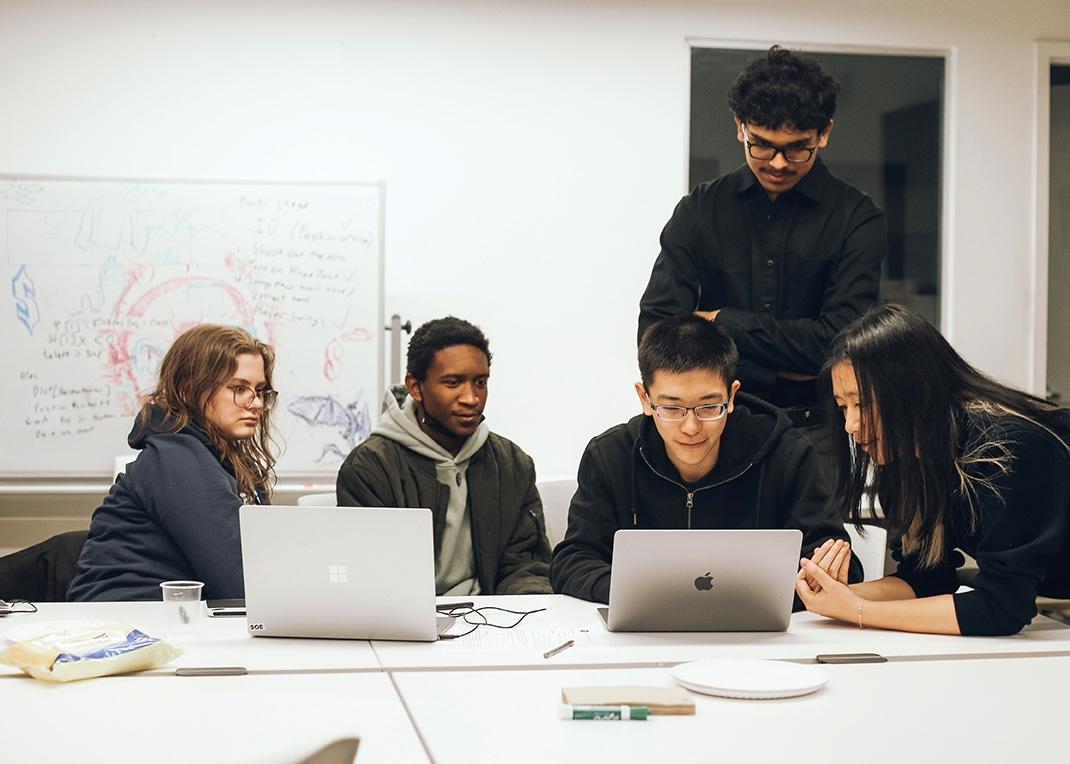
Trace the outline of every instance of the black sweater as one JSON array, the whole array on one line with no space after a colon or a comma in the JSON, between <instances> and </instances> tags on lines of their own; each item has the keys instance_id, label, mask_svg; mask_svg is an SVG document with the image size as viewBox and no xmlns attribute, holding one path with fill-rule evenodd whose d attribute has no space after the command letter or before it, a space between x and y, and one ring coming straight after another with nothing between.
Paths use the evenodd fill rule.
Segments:
<instances>
[{"instance_id":1,"label":"black sweater","mask_svg":"<svg viewBox=\"0 0 1070 764\"><path fill-rule=\"evenodd\" d=\"M164 412L153 408L147 427L136 420L127 442L142 453L120 474L103 503L93 514L89 535L78 562L78 573L68 592L68 601L160 600L159 582L170 580L195 580L204 582L204 598L244 597L238 509L244 503L229 465L223 463L204 431L191 424L175 434L159 432L167 428Z\"/></svg>"},{"instance_id":2,"label":"black sweater","mask_svg":"<svg viewBox=\"0 0 1070 764\"><path fill-rule=\"evenodd\" d=\"M905 580L919 597L953 593L959 587L955 568L963 559L953 551L959 548L976 559L979 571L971 591L953 595L960 632L964 635L1007 635L1017 633L1036 616L1035 596L1070 597L1070 453L1061 441L1037 425L1012 415L993 420L974 414L964 428L962 449L970 442L1003 440L1013 458L1007 475L991 464L978 467L976 473L991 480L996 491L980 489L975 499L976 521L971 529L969 506L960 494L954 498L945 527L945 562L933 568L922 568L915 557L894 553L901 563L895 575ZM1070 443L1070 412L1060 411L1056 433ZM986 454L995 455L996 449L989 447Z\"/></svg>"},{"instance_id":3,"label":"black sweater","mask_svg":"<svg viewBox=\"0 0 1070 764\"><path fill-rule=\"evenodd\" d=\"M579 465L577 492L571 502L566 537L554 550L549 577L555 592L608 603L614 534L618 529L712 529L799 528L804 534L802 553L807 556L828 538L848 538L843 526L829 509L827 487L817 468L814 446L790 426L786 414L758 399L739 393L722 435L719 458L713 470L697 483L686 484L670 461L661 438L649 416L640 415L599 435L589 443ZM851 561L851 581L862 579L860 563Z\"/></svg>"}]
</instances>

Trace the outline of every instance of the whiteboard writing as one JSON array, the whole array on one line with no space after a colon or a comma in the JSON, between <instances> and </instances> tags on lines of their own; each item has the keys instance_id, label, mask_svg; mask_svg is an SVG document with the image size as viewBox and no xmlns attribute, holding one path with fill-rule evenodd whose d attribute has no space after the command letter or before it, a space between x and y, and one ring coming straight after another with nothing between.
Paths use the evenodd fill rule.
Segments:
<instances>
[{"instance_id":1,"label":"whiteboard writing","mask_svg":"<svg viewBox=\"0 0 1070 764\"><path fill-rule=\"evenodd\" d=\"M109 472L115 455L127 451L126 438L145 394L154 388L160 360L176 336L203 321L241 326L277 349L274 385L281 394L274 418L281 449L280 473L329 473L370 432L372 407L381 387L382 188L374 184L334 185L0 178L0 259L11 285L9 301L0 316L5 355L0 388L7 405L0 417L4 445L3 474L96 474Z\"/></svg>"}]
</instances>

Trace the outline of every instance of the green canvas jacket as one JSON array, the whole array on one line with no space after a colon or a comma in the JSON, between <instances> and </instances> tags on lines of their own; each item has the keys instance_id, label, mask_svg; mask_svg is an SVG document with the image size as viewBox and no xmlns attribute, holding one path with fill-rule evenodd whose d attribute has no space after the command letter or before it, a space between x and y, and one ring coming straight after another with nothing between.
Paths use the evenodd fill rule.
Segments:
<instances>
[{"instance_id":1,"label":"green canvas jacket","mask_svg":"<svg viewBox=\"0 0 1070 764\"><path fill-rule=\"evenodd\" d=\"M481 593L489 594L552 593L548 578L550 553L540 497L535 486L535 471L532 459L510 440L491 433L483 447L472 456L467 469L468 493L468 510L471 514L474 555ZM353 450L340 469L337 480L337 498L339 506L394 507L422 507L432 509L436 561L439 555L450 490L438 482L434 462L381 435L373 435Z\"/></svg>"}]
</instances>

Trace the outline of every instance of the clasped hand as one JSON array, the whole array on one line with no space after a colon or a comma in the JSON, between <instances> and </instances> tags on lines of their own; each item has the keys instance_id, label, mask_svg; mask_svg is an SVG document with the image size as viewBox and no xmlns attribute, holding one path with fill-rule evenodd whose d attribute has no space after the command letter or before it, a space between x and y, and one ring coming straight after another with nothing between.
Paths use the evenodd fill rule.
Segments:
<instances>
[{"instance_id":1,"label":"clasped hand","mask_svg":"<svg viewBox=\"0 0 1070 764\"><path fill-rule=\"evenodd\" d=\"M830 539L815 550L812 559L802 559L796 582L796 590L808 611L840 620L851 621L857 611L858 596L848 587L848 577L851 559L850 545L847 541Z\"/></svg>"}]
</instances>

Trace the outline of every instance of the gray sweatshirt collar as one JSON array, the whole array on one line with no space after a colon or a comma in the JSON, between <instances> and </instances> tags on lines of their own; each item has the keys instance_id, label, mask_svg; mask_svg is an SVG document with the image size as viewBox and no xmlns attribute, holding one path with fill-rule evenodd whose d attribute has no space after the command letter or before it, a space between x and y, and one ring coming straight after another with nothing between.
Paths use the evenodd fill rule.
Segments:
<instances>
[{"instance_id":1,"label":"gray sweatshirt collar","mask_svg":"<svg viewBox=\"0 0 1070 764\"><path fill-rule=\"evenodd\" d=\"M490 434L489 425L482 421L476 431L465 440L455 457L421 429L417 421L415 402L410 395L406 397L403 406L399 406L392 392L388 390L385 395L383 405L384 409L382 417L372 432L397 442L416 453L431 459L437 464L460 464L466 462L483 446Z\"/></svg>"}]
</instances>

